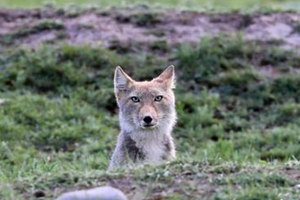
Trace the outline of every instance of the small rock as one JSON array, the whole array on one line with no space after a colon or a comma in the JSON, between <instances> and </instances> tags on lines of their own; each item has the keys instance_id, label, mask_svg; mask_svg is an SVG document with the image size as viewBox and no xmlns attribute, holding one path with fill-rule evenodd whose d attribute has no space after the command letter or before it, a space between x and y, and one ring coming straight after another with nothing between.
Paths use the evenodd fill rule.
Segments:
<instances>
[{"instance_id":1,"label":"small rock","mask_svg":"<svg viewBox=\"0 0 300 200\"><path fill-rule=\"evenodd\" d=\"M298 190L300 190L300 184L299 184L294 187Z\"/></svg>"},{"instance_id":2,"label":"small rock","mask_svg":"<svg viewBox=\"0 0 300 200\"><path fill-rule=\"evenodd\" d=\"M108 186L103 186L105 187L100 187L86 190L82 190L70 192L64 194L57 198L56 200L128 200L126 196L125 196L123 192L115 188Z\"/></svg>"}]
</instances>

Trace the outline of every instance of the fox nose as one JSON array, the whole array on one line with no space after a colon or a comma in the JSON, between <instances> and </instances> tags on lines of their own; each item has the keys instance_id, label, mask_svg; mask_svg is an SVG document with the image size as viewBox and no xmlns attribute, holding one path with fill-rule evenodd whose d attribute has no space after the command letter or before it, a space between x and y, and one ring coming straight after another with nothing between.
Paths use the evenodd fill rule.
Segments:
<instances>
[{"instance_id":1,"label":"fox nose","mask_svg":"<svg viewBox=\"0 0 300 200\"><path fill-rule=\"evenodd\" d=\"M145 116L143 119L143 120L146 124L150 124L152 121L152 117L150 116Z\"/></svg>"}]
</instances>

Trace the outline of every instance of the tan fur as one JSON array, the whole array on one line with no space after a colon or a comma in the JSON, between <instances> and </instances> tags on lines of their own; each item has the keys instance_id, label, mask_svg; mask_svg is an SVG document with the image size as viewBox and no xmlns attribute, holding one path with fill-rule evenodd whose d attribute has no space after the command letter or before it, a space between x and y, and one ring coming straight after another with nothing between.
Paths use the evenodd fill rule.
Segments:
<instances>
[{"instance_id":1,"label":"tan fur","mask_svg":"<svg viewBox=\"0 0 300 200\"><path fill-rule=\"evenodd\" d=\"M119 116L121 132L118 137L117 144L111 159L109 169L122 166L129 163L142 163L158 164L163 163L176 157L175 147L171 133L176 121L175 98L173 91L171 90L175 88L175 82L174 67L170 65L160 76L150 81L137 82L130 78L120 67L116 67L114 81L114 89L116 98L119 108ZM147 118L151 118L150 122L145 119Z\"/></svg>"}]
</instances>

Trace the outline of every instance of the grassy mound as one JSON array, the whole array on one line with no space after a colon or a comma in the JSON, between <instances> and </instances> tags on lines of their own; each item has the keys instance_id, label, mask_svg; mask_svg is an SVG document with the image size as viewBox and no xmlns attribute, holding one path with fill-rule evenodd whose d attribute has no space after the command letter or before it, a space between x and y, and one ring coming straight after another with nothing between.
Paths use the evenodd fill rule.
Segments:
<instances>
[{"instance_id":1,"label":"grassy mound","mask_svg":"<svg viewBox=\"0 0 300 200\"><path fill-rule=\"evenodd\" d=\"M13 51L1 50L0 65L0 97L6 101L0 107L0 195L1 199L51 199L68 190L107 184L120 188L132 199L210 199L235 199L244 200L285 198L280 194L286 194L290 197L296 197L300 193L293 188L299 179L300 140L299 129L300 103L299 94L300 76L294 73L298 70L300 57L295 52L278 49L275 45L244 41L239 37L230 37L222 35L216 38L206 38L195 46L184 44L174 50L164 42L164 48L169 50L165 57L157 57L154 51L143 53L122 52L95 47L66 45L54 46L46 45L36 50L20 49ZM179 118L174 133L179 157L177 161L155 168L148 166L136 169L129 169L111 174L105 172L118 132L117 111L113 93L113 71L116 65L122 65L136 80L149 79L159 74L169 64L175 64L177 76L176 104ZM155 51L160 44L151 44ZM143 19L135 18L137 24Z\"/></svg>"}]
</instances>

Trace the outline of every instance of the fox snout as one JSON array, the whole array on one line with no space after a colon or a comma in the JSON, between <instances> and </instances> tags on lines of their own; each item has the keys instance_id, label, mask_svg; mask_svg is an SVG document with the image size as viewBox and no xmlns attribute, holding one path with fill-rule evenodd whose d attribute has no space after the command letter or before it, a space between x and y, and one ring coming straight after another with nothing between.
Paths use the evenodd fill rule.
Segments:
<instances>
[{"instance_id":1,"label":"fox snout","mask_svg":"<svg viewBox=\"0 0 300 200\"><path fill-rule=\"evenodd\" d=\"M153 128L157 126L158 122L155 121L152 116L148 115L147 115L143 117L141 123L140 123L142 128L146 129L147 128Z\"/></svg>"},{"instance_id":2,"label":"fox snout","mask_svg":"<svg viewBox=\"0 0 300 200\"><path fill-rule=\"evenodd\" d=\"M148 128L153 128L157 126L158 125L158 121L157 118L156 113L152 111L153 112L149 112L152 110L148 108L146 112L141 112L140 115L140 126L145 129ZM140 110L143 111L143 109Z\"/></svg>"},{"instance_id":3,"label":"fox snout","mask_svg":"<svg viewBox=\"0 0 300 200\"><path fill-rule=\"evenodd\" d=\"M144 128L152 128L156 126L157 124L158 123L154 122L153 118L151 116L147 115L148 116L144 116L141 123L141 127Z\"/></svg>"}]
</instances>

